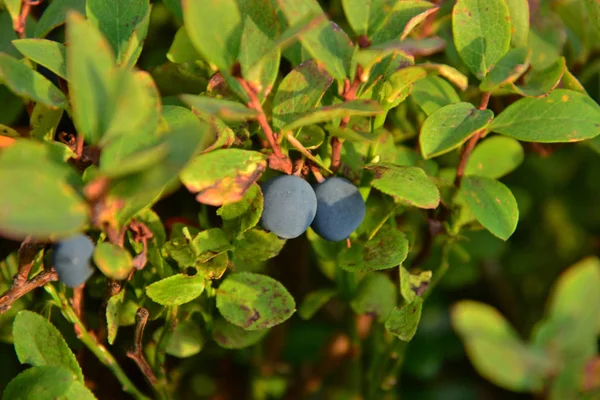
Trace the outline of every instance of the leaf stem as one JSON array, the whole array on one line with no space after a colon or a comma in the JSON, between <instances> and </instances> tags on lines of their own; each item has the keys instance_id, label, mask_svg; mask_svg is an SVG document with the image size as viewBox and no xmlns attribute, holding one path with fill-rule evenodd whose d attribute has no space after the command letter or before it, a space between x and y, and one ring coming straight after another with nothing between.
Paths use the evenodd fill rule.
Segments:
<instances>
[{"instance_id":1,"label":"leaf stem","mask_svg":"<svg viewBox=\"0 0 600 400\"><path fill-rule=\"evenodd\" d=\"M91 335L76 314L70 305L68 300L63 294L58 292L51 284L45 287L46 290L60 307L63 315L67 320L75 325L81 332L79 339L98 359L101 363L107 367L120 382L124 391L132 395L135 399L142 400L150 400L147 396L142 393L130 380L126 374L121 368L110 352Z\"/></svg>"}]
</instances>

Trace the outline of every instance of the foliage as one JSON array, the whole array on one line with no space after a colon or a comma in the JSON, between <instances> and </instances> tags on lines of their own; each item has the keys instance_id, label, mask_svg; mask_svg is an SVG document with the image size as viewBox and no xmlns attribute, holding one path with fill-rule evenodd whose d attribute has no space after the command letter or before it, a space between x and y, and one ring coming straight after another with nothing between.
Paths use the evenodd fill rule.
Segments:
<instances>
[{"instance_id":1,"label":"foliage","mask_svg":"<svg viewBox=\"0 0 600 400\"><path fill-rule=\"evenodd\" d=\"M600 217L597 205L600 143L600 2L593 0L182 0L45 0L0 0L0 288L1 387L4 399L187 398L399 398L509 398L508 390L553 399L594 399L600 394L600 261L596 258ZM297 197L297 205L282 207L281 199L294 192L267 194L264 183L291 174L317 206ZM271 232L265 229L305 209L325 224L306 229L312 220ZM75 237L94 242L83 261L59 246ZM342 182L354 201L339 205L340 192L318 193L324 182ZM61 254L82 273L70 280L68 265L53 265Z\"/></svg>"}]
</instances>

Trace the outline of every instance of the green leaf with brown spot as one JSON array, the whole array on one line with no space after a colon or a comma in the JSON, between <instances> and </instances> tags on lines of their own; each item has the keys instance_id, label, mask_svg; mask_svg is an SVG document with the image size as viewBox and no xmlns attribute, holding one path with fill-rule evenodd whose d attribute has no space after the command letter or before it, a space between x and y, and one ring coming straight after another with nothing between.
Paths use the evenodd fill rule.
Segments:
<instances>
[{"instance_id":1,"label":"green leaf with brown spot","mask_svg":"<svg viewBox=\"0 0 600 400\"><path fill-rule=\"evenodd\" d=\"M103 242L96 246L93 256L94 262L104 275L115 280L123 280L128 277L133 268L133 262L131 254L123 248L111 243Z\"/></svg>"},{"instance_id":2,"label":"green leaf with brown spot","mask_svg":"<svg viewBox=\"0 0 600 400\"><path fill-rule=\"evenodd\" d=\"M191 242L192 249L196 257L196 262L201 263L205 262L225 252L234 249L224 231L219 228L211 228L198 233Z\"/></svg>"},{"instance_id":3,"label":"green leaf with brown spot","mask_svg":"<svg viewBox=\"0 0 600 400\"><path fill-rule=\"evenodd\" d=\"M423 301L422 297L416 297L412 303L406 304L395 308L391 313L385 322L385 327L387 331L400 339L400 340L408 342L413 338L416 333L421 316Z\"/></svg>"},{"instance_id":4,"label":"green leaf with brown spot","mask_svg":"<svg viewBox=\"0 0 600 400\"><path fill-rule=\"evenodd\" d=\"M345 270L353 272L381 270L396 267L406 260L408 253L409 244L405 234L398 230L384 225L372 239L365 243L353 243L351 248L344 248L339 252L338 259L338 265Z\"/></svg>"},{"instance_id":5,"label":"green leaf with brown spot","mask_svg":"<svg viewBox=\"0 0 600 400\"><path fill-rule=\"evenodd\" d=\"M375 317L378 322L384 322L388 317L397 304L398 298L398 291L396 286L384 273L371 273L364 277L360 282L353 298L350 303L351 308L359 315L366 314Z\"/></svg>"},{"instance_id":6,"label":"green leaf with brown spot","mask_svg":"<svg viewBox=\"0 0 600 400\"><path fill-rule=\"evenodd\" d=\"M508 51L493 67L483 81L480 83L479 88L483 91L492 91L503 85L512 83L519 79L524 72L529 68L530 50L526 48L516 48Z\"/></svg>"},{"instance_id":7,"label":"green leaf with brown spot","mask_svg":"<svg viewBox=\"0 0 600 400\"><path fill-rule=\"evenodd\" d=\"M18 240L30 235L39 240L57 239L71 236L83 230L88 222L88 206L77 191L81 186L81 180L74 169L65 163L61 155L56 152L52 146L26 139L20 139L0 152L0 187L4 188L0 201L0 231L4 235Z\"/></svg>"},{"instance_id":8,"label":"green leaf with brown spot","mask_svg":"<svg viewBox=\"0 0 600 400\"><path fill-rule=\"evenodd\" d=\"M391 40L398 39L404 40L412 30L415 27L439 8L429 1L419 0L406 0L395 2L390 6L389 4L382 4L378 10L373 10L373 20L369 23L368 35L374 44L384 43Z\"/></svg>"},{"instance_id":9,"label":"green leaf with brown spot","mask_svg":"<svg viewBox=\"0 0 600 400\"><path fill-rule=\"evenodd\" d=\"M465 170L465 175L475 175L498 179L508 174L518 167L524 161L524 151L522 145L516 140L512 138L500 136L493 136L483 141L477 145L469 157Z\"/></svg>"},{"instance_id":10,"label":"green leaf with brown spot","mask_svg":"<svg viewBox=\"0 0 600 400\"><path fill-rule=\"evenodd\" d=\"M205 286L204 276L198 273L193 276L189 276L182 274L177 274L161 280L157 281L146 287L146 294L155 302L162 305L173 306L184 304L189 302L200 296L204 290Z\"/></svg>"},{"instance_id":11,"label":"green leaf with brown spot","mask_svg":"<svg viewBox=\"0 0 600 400\"><path fill-rule=\"evenodd\" d=\"M213 325L212 334L213 338L218 345L226 349L241 349L255 344L261 340L269 331L269 329L251 330L246 330L233 324L222 318L219 318L214 321Z\"/></svg>"},{"instance_id":12,"label":"green leaf with brown spot","mask_svg":"<svg viewBox=\"0 0 600 400\"><path fill-rule=\"evenodd\" d=\"M428 116L422 126L419 138L419 142L422 154L425 159L436 157L458 148L472 136L486 127L492 121L494 113L490 110L479 110L470 103L463 102L448 105L440 109Z\"/></svg>"},{"instance_id":13,"label":"green leaf with brown spot","mask_svg":"<svg viewBox=\"0 0 600 400\"><path fill-rule=\"evenodd\" d=\"M244 233L242 238L237 241L233 254L233 264L240 263L248 265L252 265L269 259L278 256L287 240L278 238L276 234L258 228L254 228Z\"/></svg>"},{"instance_id":14,"label":"green leaf with brown spot","mask_svg":"<svg viewBox=\"0 0 600 400\"><path fill-rule=\"evenodd\" d=\"M40 103L52 108L67 108L68 104L67 99L63 93L46 78L23 63L7 54L0 53L0 81L16 94Z\"/></svg>"},{"instance_id":15,"label":"green leaf with brown spot","mask_svg":"<svg viewBox=\"0 0 600 400\"><path fill-rule=\"evenodd\" d=\"M29 134L31 138L34 138L40 140L52 141L56 133L57 128L63 115L64 111L63 109L56 109L48 107L41 103L37 103L34 107L30 119L31 130Z\"/></svg>"},{"instance_id":16,"label":"green leaf with brown spot","mask_svg":"<svg viewBox=\"0 0 600 400\"><path fill-rule=\"evenodd\" d=\"M355 100L334 105L317 108L309 111L296 118L290 123L284 126L281 130L292 130L302 126L321 123L348 116L371 116L379 114L383 112L383 108L376 102L371 100Z\"/></svg>"},{"instance_id":17,"label":"green leaf with brown spot","mask_svg":"<svg viewBox=\"0 0 600 400\"><path fill-rule=\"evenodd\" d=\"M227 252L224 252L212 258L205 262L196 265L196 269L207 279L213 280L221 278L227 269L229 265L229 256Z\"/></svg>"},{"instance_id":18,"label":"green leaf with brown spot","mask_svg":"<svg viewBox=\"0 0 600 400\"><path fill-rule=\"evenodd\" d=\"M471 176L465 176L462 182L461 189L461 193L474 216L480 223L494 235L503 240L507 240L512 234L516 228L519 217L519 211L517 203L511 191L505 185L498 181L487 177Z\"/></svg>"},{"instance_id":19,"label":"green leaf with brown spot","mask_svg":"<svg viewBox=\"0 0 600 400\"><path fill-rule=\"evenodd\" d=\"M393 197L395 201L401 203L427 209L434 209L438 206L440 199L440 194L438 189L421 168L401 166L386 163L368 164L364 168L373 171L375 175L371 184L380 191Z\"/></svg>"},{"instance_id":20,"label":"green leaf with brown spot","mask_svg":"<svg viewBox=\"0 0 600 400\"><path fill-rule=\"evenodd\" d=\"M408 303L413 303L418 297L422 295L429 285L432 277L432 271L424 271L414 274L411 273L402 266L400 266L400 292L404 300Z\"/></svg>"},{"instance_id":21,"label":"green leaf with brown spot","mask_svg":"<svg viewBox=\"0 0 600 400\"><path fill-rule=\"evenodd\" d=\"M592 138L600 134L600 106L588 96L579 92L563 89L556 89L547 98L524 98L512 104L502 111L490 124L489 130L513 137L520 141L549 143L562 142L574 142Z\"/></svg>"},{"instance_id":22,"label":"green leaf with brown spot","mask_svg":"<svg viewBox=\"0 0 600 400\"><path fill-rule=\"evenodd\" d=\"M529 24L530 20L529 0L505 0L509 10L511 27L511 45L516 48L528 46L528 36L530 28Z\"/></svg>"},{"instance_id":23,"label":"green leaf with brown spot","mask_svg":"<svg viewBox=\"0 0 600 400\"><path fill-rule=\"evenodd\" d=\"M258 152L236 149L222 149L199 155L180 174L181 180L190 192L198 193L196 199L202 203L217 206L241 200L246 192L259 178L266 168L266 156Z\"/></svg>"},{"instance_id":24,"label":"green leaf with brown spot","mask_svg":"<svg viewBox=\"0 0 600 400\"><path fill-rule=\"evenodd\" d=\"M214 116L223 120L232 122L256 119L258 115L257 111L249 108L242 104L234 101L205 96L187 95L180 95L181 100L192 107L201 114L208 116Z\"/></svg>"},{"instance_id":25,"label":"green leaf with brown spot","mask_svg":"<svg viewBox=\"0 0 600 400\"><path fill-rule=\"evenodd\" d=\"M203 1L183 0L183 14L184 24L190 39L200 54L209 62L215 65L221 72L229 73L239 54L243 23L242 16L236 0L209 0Z\"/></svg>"},{"instance_id":26,"label":"green leaf with brown spot","mask_svg":"<svg viewBox=\"0 0 600 400\"><path fill-rule=\"evenodd\" d=\"M111 296L108 300L106 308L106 318L107 330L108 332L107 337L108 343L112 345L116 338L118 332L120 316L122 307L124 302L126 290L122 289L117 295Z\"/></svg>"},{"instance_id":27,"label":"green leaf with brown spot","mask_svg":"<svg viewBox=\"0 0 600 400\"><path fill-rule=\"evenodd\" d=\"M479 79L483 79L494 65L502 58L509 49L511 38L511 26L509 10L504 0L457 0L452 12L452 28L455 46L465 64Z\"/></svg>"},{"instance_id":28,"label":"green leaf with brown spot","mask_svg":"<svg viewBox=\"0 0 600 400\"><path fill-rule=\"evenodd\" d=\"M223 230L233 237L236 237L254 227L259 222L263 209L263 195L258 184L253 184L246 192L241 200L234 202L225 204L216 211L223 221Z\"/></svg>"},{"instance_id":29,"label":"green leaf with brown spot","mask_svg":"<svg viewBox=\"0 0 600 400\"><path fill-rule=\"evenodd\" d=\"M288 319L295 312L295 303L293 298L281 283L265 275L243 272L229 275L218 288L216 299L217 307L224 318L233 324L248 330L258 330L272 327L281 323Z\"/></svg>"},{"instance_id":30,"label":"green leaf with brown spot","mask_svg":"<svg viewBox=\"0 0 600 400\"><path fill-rule=\"evenodd\" d=\"M560 57L558 60L543 70L536 70L534 69L525 75L523 83L517 85L513 83L511 86L515 91L523 96L530 97L543 97L547 95L558 86L566 69L566 61L564 57Z\"/></svg>"},{"instance_id":31,"label":"green leaf with brown spot","mask_svg":"<svg viewBox=\"0 0 600 400\"><path fill-rule=\"evenodd\" d=\"M280 128L293 121L300 116L312 109L320 103L322 97L333 81L333 79L325 69L313 60L309 60L296 67L289 73L284 78L279 85L273 101L273 124L274 128Z\"/></svg>"}]
</instances>

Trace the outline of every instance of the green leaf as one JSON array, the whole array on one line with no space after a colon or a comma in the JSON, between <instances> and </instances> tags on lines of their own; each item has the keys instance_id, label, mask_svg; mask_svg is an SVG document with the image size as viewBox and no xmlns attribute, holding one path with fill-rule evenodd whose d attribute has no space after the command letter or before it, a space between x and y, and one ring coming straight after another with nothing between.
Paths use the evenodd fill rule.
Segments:
<instances>
[{"instance_id":1,"label":"green leaf","mask_svg":"<svg viewBox=\"0 0 600 400\"><path fill-rule=\"evenodd\" d=\"M541 70L532 70L527 74L525 76L523 84L515 85L513 82L512 86L515 91L523 96L532 97L545 97L558 86L566 69L566 61L564 57L560 57L557 61L552 64L545 69Z\"/></svg>"},{"instance_id":2,"label":"green leaf","mask_svg":"<svg viewBox=\"0 0 600 400\"><path fill-rule=\"evenodd\" d=\"M298 315L301 319L306 320L310 319L326 304L337 294L337 290L333 289L321 289L308 293L304 298L298 310Z\"/></svg>"},{"instance_id":3,"label":"green leaf","mask_svg":"<svg viewBox=\"0 0 600 400\"><path fill-rule=\"evenodd\" d=\"M181 27L176 33L172 43L166 55L167 59L175 63L182 63L190 61L194 61L202 59L202 56L198 53L190 40L185 27Z\"/></svg>"},{"instance_id":4,"label":"green leaf","mask_svg":"<svg viewBox=\"0 0 600 400\"><path fill-rule=\"evenodd\" d=\"M241 38L240 50L238 58L241 66L243 77L257 89L259 98L264 99L271 91L279 70L280 53L279 49L273 49L275 40L279 33L279 20L272 0L237 0L244 17L244 25Z\"/></svg>"},{"instance_id":5,"label":"green leaf","mask_svg":"<svg viewBox=\"0 0 600 400\"><path fill-rule=\"evenodd\" d=\"M185 358L193 356L199 353L204 346L205 340L202 330L198 323L192 320L188 320L177 323L177 324L169 339L166 349L167 354L180 358Z\"/></svg>"},{"instance_id":6,"label":"green leaf","mask_svg":"<svg viewBox=\"0 0 600 400\"><path fill-rule=\"evenodd\" d=\"M204 275L205 279L212 279L210 280L220 279L227 269L229 265L229 257L228 253L223 253L216 256L205 262L196 265L197 270Z\"/></svg>"},{"instance_id":7,"label":"green leaf","mask_svg":"<svg viewBox=\"0 0 600 400\"><path fill-rule=\"evenodd\" d=\"M452 24L454 40L457 51L467 67L480 79L484 78L492 67L502 58L509 49L511 38L511 20L506 2L502 0L457 0L452 12Z\"/></svg>"},{"instance_id":8,"label":"green leaf","mask_svg":"<svg viewBox=\"0 0 600 400\"><path fill-rule=\"evenodd\" d=\"M3 395L3 400L22 400L45 399L55 399L64 398L72 387L76 380L75 376L67 369L55 366L44 366L31 368L19 374L8 384L4 390Z\"/></svg>"},{"instance_id":9,"label":"green leaf","mask_svg":"<svg viewBox=\"0 0 600 400\"><path fill-rule=\"evenodd\" d=\"M73 110L73 121L78 132L84 134L87 142L91 144L96 144L106 129L114 108L112 95L114 66L115 60L110 46L94 26L79 15L72 13L69 18L66 33L69 44L67 51L67 76L69 83L69 94Z\"/></svg>"},{"instance_id":10,"label":"green leaf","mask_svg":"<svg viewBox=\"0 0 600 400\"><path fill-rule=\"evenodd\" d=\"M66 49L64 45L54 41L43 39L22 39L18 40L14 40L13 44L22 54L38 64L42 65L62 78L66 80Z\"/></svg>"},{"instance_id":11,"label":"green leaf","mask_svg":"<svg viewBox=\"0 0 600 400\"><path fill-rule=\"evenodd\" d=\"M186 95L180 95L181 100L185 103L191 106L200 113L209 116L215 116L225 121L237 122L238 121L244 121L250 119L256 119L258 115L257 111L249 108L242 104L234 101L226 100L204 96Z\"/></svg>"},{"instance_id":12,"label":"green leaf","mask_svg":"<svg viewBox=\"0 0 600 400\"><path fill-rule=\"evenodd\" d=\"M556 29L556 25L562 25L560 19L556 16L552 19L548 18L548 22L540 26L532 26L529 35L528 47L532 50L531 65L536 68L542 69L547 67L556 61L562 54L562 50L565 43L566 36L564 29Z\"/></svg>"},{"instance_id":13,"label":"green leaf","mask_svg":"<svg viewBox=\"0 0 600 400\"><path fill-rule=\"evenodd\" d=\"M266 156L258 152L235 149L221 149L197 156L180 174L181 180L190 192L198 193L196 200L202 203L217 206L241 200L246 192L258 179L266 168Z\"/></svg>"},{"instance_id":14,"label":"green leaf","mask_svg":"<svg viewBox=\"0 0 600 400\"><path fill-rule=\"evenodd\" d=\"M283 127L282 130L286 131L295 129L302 126L321 123L348 116L370 116L379 114L383 112L383 110L377 102L370 100L354 100L348 102L317 108L307 112L300 116L292 122Z\"/></svg>"},{"instance_id":15,"label":"green leaf","mask_svg":"<svg viewBox=\"0 0 600 400\"><path fill-rule=\"evenodd\" d=\"M218 288L216 299L217 307L224 318L233 324L248 330L255 330L269 328L279 324L291 317L295 310L295 303L292 297L281 283L265 275L243 272L229 275Z\"/></svg>"},{"instance_id":16,"label":"green leaf","mask_svg":"<svg viewBox=\"0 0 600 400\"><path fill-rule=\"evenodd\" d=\"M66 96L45 77L14 58L6 54L0 54L0 82L4 83L8 88L16 94L40 103L52 108L65 108L68 106Z\"/></svg>"},{"instance_id":17,"label":"green leaf","mask_svg":"<svg viewBox=\"0 0 600 400\"><path fill-rule=\"evenodd\" d=\"M223 318L219 318L214 321L212 332L213 338L217 343L220 346L227 349L241 349L255 344L263 338L269 331L269 329L251 330L246 330L230 323Z\"/></svg>"},{"instance_id":18,"label":"green leaf","mask_svg":"<svg viewBox=\"0 0 600 400\"><path fill-rule=\"evenodd\" d=\"M223 221L223 230L229 233L232 237L236 237L254 227L259 222L263 209L263 196L259 186L254 183L246 192L241 200L231 203L225 204L216 211Z\"/></svg>"},{"instance_id":19,"label":"green leaf","mask_svg":"<svg viewBox=\"0 0 600 400\"><path fill-rule=\"evenodd\" d=\"M468 77L460 71L453 67L445 64L440 64L428 62L421 64L417 65L428 70L432 70L445 78L452 83L463 92L468 88Z\"/></svg>"},{"instance_id":20,"label":"green leaf","mask_svg":"<svg viewBox=\"0 0 600 400\"><path fill-rule=\"evenodd\" d=\"M422 295L429 285L432 277L432 271L423 271L418 274L412 274L402 266L400 266L400 292L404 300L408 303L413 303L418 297Z\"/></svg>"},{"instance_id":21,"label":"green leaf","mask_svg":"<svg viewBox=\"0 0 600 400\"><path fill-rule=\"evenodd\" d=\"M387 331L400 339L400 340L408 342L413 338L416 333L421 316L423 301L421 297L416 297L413 302L393 309L393 310L385 322L385 327Z\"/></svg>"},{"instance_id":22,"label":"green leaf","mask_svg":"<svg viewBox=\"0 0 600 400\"><path fill-rule=\"evenodd\" d=\"M393 197L395 201L401 203L427 209L435 209L439 205L440 197L440 193L436 186L427 176L421 168L400 166L386 163L379 164L369 164L363 167L374 172L375 176L372 182L372 186L384 193Z\"/></svg>"},{"instance_id":23,"label":"green leaf","mask_svg":"<svg viewBox=\"0 0 600 400\"><path fill-rule=\"evenodd\" d=\"M279 85L273 100L273 128L280 128L293 121L298 117L311 110L319 104L324 94L334 80L321 65L313 60L309 60L296 67L289 73L284 78Z\"/></svg>"},{"instance_id":24,"label":"green leaf","mask_svg":"<svg viewBox=\"0 0 600 400\"><path fill-rule=\"evenodd\" d=\"M252 265L262 261L267 260L276 256L280 253L286 241L277 237L274 233L255 228L245 232L242 239L236 242L235 248L233 254L233 261L234 265L239 263L248 265Z\"/></svg>"},{"instance_id":25,"label":"green leaf","mask_svg":"<svg viewBox=\"0 0 600 400\"><path fill-rule=\"evenodd\" d=\"M429 76L414 83L413 89L411 93L411 97L428 116L440 108L450 104L456 103L461 101L460 98L455 90L448 82L441 78L434 76Z\"/></svg>"},{"instance_id":26,"label":"green leaf","mask_svg":"<svg viewBox=\"0 0 600 400\"><path fill-rule=\"evenodd\" d=\"M430 115L425 121L422 126L419 141L422 154L425 159L436 157L458 148L472 136L486 127L490 123L494 116L492 111L487 109L483 110L479 110L470 103L460 102L443 107Z\"/></svg>"},{"instance_id":27,"label":"green leaf","mask_svg":"<svg viewBox=\"0 0 600 400\"><path fill-rule=\"evenodd\" d=\"M600 32L600 3L596 0L584 0L584 4L585 4L588 16L595 29Z\"/></svg>"},{"instance_id":28,"label":"green leaf","mask_svg":"<svg viewBox=\"0 0 600 400\"><path fill-rule=\"evenodd\" d=\"M14 144L0 152L0 187L4 188L0 201L0 232L12 238L23 238L30 235L40 240L68 237L83 230L88 221L88 208L86 203L70 184L80 184L80 179L74 170L55 154L51 146L20 138Z\"/></svg>"},{"instance_id":29,"label":"green leaf","mask_svg":"<svg viewBox=\"0 0 600 400\"><path fill-rule=\"evenodd\" d=\"M523 47L527 47L528 43L529 25L530 16L528 0L505 0L509 10L511 26L511 45L516 48Z\"/></svg>"},{"instance_id":30,"label":"green leaf","mask_svg":"<svg viewBox=\"0 0 600 400\"><path fill-rule=\"evenodd\" d=\"M399 39L404 40L412 30L416 26L439 8L430 2L422 0L406 0L396 2L392 5L386 4L379 1L381 9L377 10L373 10L375 19L372 21L368 30L368 35L374 44L383 43L395 39Z\"/></svg>"},{"instance_id":31,"label":"green leaf","mask_svg":"<svg viewBox=\"0 0 600 400\"><path fill-rule=\"evenodd\" d=\"M366 271L372 271L392 268L399 265L407 259L409 243L404 233L388 226L383 226L372 239L365 243L353 243L352 248L343 248L338 255L338 264L342 269L353 272Z\"/></svg>"},{"instance_id":32,"label":"green leaf","mask_svg":"<svg viewBox=\"0 0 600 400\"><path fill-rule=\"evenodd\" d=\"M323 64L325 68L335 79L342 80L348 76L350 71L350 63L354 49L350 40L346 34L336 25L327 21L326 20L300 35L300 40L305 49L311 54L314 59ZM289 25L293 25L311 16L315 16L324 13L316 0L277 0L278 5L288 21Z\"/></svg>"},{"instance_id":33,"label":"green leaf","mask_svg":"<svg viewBox=\"0 0 600 400\"><path fill-rule=\"evenodd\" d=\"M82 383L76 381L72 383L72 384L67 392L63 397L67 400L96 400L96 398L92 392Z\"/></svg>"},{"instance_id":34,"label":"green leaf","mask_svg":"<svg viewBox=\"0 0 600 400\"><path fill-rule=\"evenodd\" d=\"M224 231L219 228L211 228L197 234L191 242L192 248L197 258L197 263L202 263L207 261L220 254L233 249L233 247Z\"/></svg>"},{"instance_id":35,"label":"green leaf","mask_svg":"<svg viewBox=\"0 0 600 400\"><path fill-rule=\"evenodd\" d=\"M112 345L116 338L119 326L120 315L121 311L124 301L126 290L122 289L117 295L111 296L108 300L106 310L106 319L108 335L107 336L108 343Z\"/></svg>"},{"instance_id":36,"label":"green leaf","mask_svg":"<svg viewBox=\"0 0 600 400\"><path fill-rule=\"evenodd\" d=\"M200 296L204 290L205 286L204 276L198 273L193 276L189 276L182 274L177 274L161 280L157 281L146 287L146 294L155 302L162 305L172 306L184 304L189 302Z\"/></svg>"},{"instance_id":37,"label":"green leaf","mask_svg":"<svg viewBox=\"0 0 600 400\"><path fill-rule=\"evenodd\" d=\"M564 89L576 91L588 95L586 90L578 79L570 72L568 68L566 68L563 75L562 80L562 84Z\"/></svg>"},{"instance_id":38,"label":"green leaf","mask_svg":"<svg viewBox=\"0 0 600 400\"><path fill-rule=\"evenodd\" d=\"M238 56L242 31L242 17L236 0L201 1L185 0L183 4L183 14L184 24L190 39L199 53L203 55L206 60L213 64L223 73L229 73Z\"/></svg>"},{"instance_id":39,"label":"green leaf","mask_svg":"<svg viewBox=\"0 0 600 400\"><path fill-rule=\"evenodd\" d=\"M452 325L464 342L468 356L475 368L483 377L497 385L509 390L522 392L531 391L535 392L542 389L545 375L544 366L546 356L527 347L518 336L514 330L497 310L487 305L472 301L461 301L453 306L451 313Z\"/></svg>"},{"instance_id":40,"label":"green leaf","mask_svg":"<svg viewBox=\"0 0 600 400\"><path fill-rule=\"evenodd\" d=\"M395 284L383 273L371 273L362 279L359 284L356 293L350 303L351 308L358 314L367 314L371 316L376 317L379 322L384 322L388 317L397 304L398 298L398 292Z\"/></svg>"},{"instance_id":41,"label":"green leaf","mask_svg":"<svg viewBox=\"0 0 600 400\"><path fill-rule=\"evenodd\" d=\"M0 53L5 53L15 57L19 57L19 53L11 41L18 39L17 35L13 28L12 20L8 12L0 11Z\"/></svg>"},{"instance_id":42,"label":"green leaf","mask_svg":"<svg viewBox=\"0 0 600 400\"><path fill-rule=\"evenodd\" d=\"M47 7L42 14L35 27L35 37L43 38L55 28L65 23L66 21L67 15L71 10L76 11L81 14L85 14L86 4L86 0L53 0Z\"/></svg>"},{"instance_id":43,"label":"green leaf","mask_svg":"<svg viewBox=\"0 0 600 400\"><path fill-rule=\"evenodd\" d=\"M410 93L415 82L426 77L427 73L425 69L416 66L402 68L388 76L384 84L383 89L380 93L380 100L384 103L384 107L387 109L393 108L398 104L406 99Z\"/></svg>"},{"instance_id":44,"label":"green leaf","mask_svg":"<svg viewBox=\"0 0 600 400\"><path fill-rule=\"evenodd\" d=\"M551 143L558 142L571 142L584 140L597 136L600 132L600 107L589 97L582 93L563 89L556 89L547 98L524 98L512 104L499 114L489 126L489 130L507 135L522 141Z\"/></svg>"},{"instance_id":45,"label":"green leaf","mask_svg":"<svg viewBox=\"0 0 600 400\"><path fill-rule=\"evenodd\" d=\"M21 12L22 3L21 0L3 0L4 5L10 15L13 22L14 23L19 19Z\"/></svg>"},{"instance_id":46,"label":"green leaf","mask_svg":"<svg viewBox=\"0 0 600 400\"><path fill-rule=\"evenodd\" d=\"M516 48L508 51L492 68L489 73L478 87L483 91L492 91L503 85L515 82L529 67L529 61L531 52L526 48Z\"/></svg>"},{"instance_id":47,"label":"green leaf","mask_svg":"<svg viewBox=\"0 0 600 400\"><path fill-rule=\"evenodd\" d=\"M24 310L18 313L13 323L13 334L15 351L21 363L37 367L43 366L58 367L63 367L70 372L79 380L83 383L83 377L81 369L73 353L70 349L60 333L47 319L36 313Z\"/></svg>"},{"instance_id":48,"label":"green leaf","mask_svg":"<svg viewBox=\"0 0 600 400\"><path fill-rule=\"evenodd\" d=\"M119 280L123 280L128 277L133 268L133 261L130 253L123 248L111 243L103 242L96 246L93 256L94 262L104 275L112 279Z\"/></svg>"},{"instance_id":49,"label":"green leaf","mask_svg":"<svg viewBox=\"0 0 600 400\"><path fill-rule=\"evenodd\" d=\"M125 3L117 2L110 0L87 0L86 5L86 13L88 20L96 26L104 36L110 44L115 54L118 64L123 61L125 52L128 46L128 42L131 36L138 25L144 18L150 9L149 0L130 0Z\"/></svg>"},{"instance_id":50,"label":"green leaf","mask_svg":"<svg viewBox=\"0 0 600 400\"><path fill-rule=\"evenodd\" d=\"M516 140L508 137L498 136L494 136L485 140L477 145L468 160L465 170L465 175L476 175L496 179L500 178L508 174L518 167L524 161L524 150L520 143Z\"/></svg>"},{"instance_id":51,"label":"green leaf","mask_svg":"<svg viewBox=\"0 0 600 400\"><path fill-rule=\"evenodd\" d=\"M182 0L163 0L164 5L168 8L169 11L174 14L178 21L183 21Z\"/></svg>"},{"instance_id":52,"label":"green leaf","mask_svg":"<svg viewBox=\"0 0 600 400\"><path fill-rule=\"evenodd\" d=\"M143 17L141 22L136 26L128 40L120 58L119 57L120 64L130 69L134 67L138 60L141 54L148 31L148 30L152 8L151 6L147 8L146 14Z\"/></svg>"},{"instance_id":53,"label":"green leaf","mask_svg":"<svg viewBox=\"0 0 600 400\"><path fill-rule=\"evenodd\" d=\"M503 240L507 240L512 234L516 228L519 217L519 211L517 203L512 193L505 185L498 181L487 177L467 176L462 181L461 191L467 204L474 215L479 222L494 235Z\"/></svg>"},{"instance_id":54,"label":"green leaf","mask_svg":"<svg viewBox=\"0 0 600 400\"><path fill-rule=\"evenodd\" d=\"M586 343L595 341L600 331L600 295L597 289L600 284L600 262L595 256L584 259L563 272L553 288L548 303L548 317L559 326L559 332L556 339L560 348L567 350L566 354L576 354Z\"/></svg>"}]
</instances>

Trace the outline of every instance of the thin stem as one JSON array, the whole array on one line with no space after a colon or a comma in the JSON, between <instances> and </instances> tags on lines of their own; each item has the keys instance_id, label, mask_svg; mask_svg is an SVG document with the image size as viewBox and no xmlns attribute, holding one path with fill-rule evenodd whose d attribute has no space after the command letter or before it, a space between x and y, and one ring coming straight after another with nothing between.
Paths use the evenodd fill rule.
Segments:
<instances>
[{"instance_id":1,"label":"thin stem","mask_svg":"<svg viewBox=\"0 0 600 400\"><path fill-rule=\"evenodd\" d=\"M149 316L149 310L141 306L137 311L136 316L136 324L133 348L127 352L126 355L135 362L138 367L143 374L147 381L157 393L160 398L168 398L168 395L160 392L157 387L158 381L151 367L144 356L143 349L143 335Z\"/></svg>"},{"instance_id":2,"label":"thin stem","mask_svg":"<svg viewBox=\"0 0 600 400\"><path fill-rule=\"evenodd\" d=\"M60 307L63 315L67 320L75 325L81 332L79 339L98 359L104 365L111 371L121 384L124 391L132 395L135 399L144 400L151 400L141 392L130 380L125 372L121 368L110 352L91 335L73 310L65 296L57 291L51 284L44 287Z\"/></svg>"},{"instance_id":3,"label":"thin stem","mask_svg":"<svg viewBox=\"0 0 600 400\"><path fill-rule=\"evenodd\" d=\"M17 285L14 284L0 296L0 314L4 313L10 309L13 303L28 293L37 288L44 286L49 282L58 280L58 274L53 268L52 269L44 271L37 275L33 278L24 282L24 283Z\"/></svg>"},{"instance_id":4,"label":"thin stem","mask_svg":"<svg viewBox=\"0 0 600 400\"><path fill-rule=\"evenodd\" d=\"M311 171L318 183L321 183L325 181L325 179L321 173L318 167L312 163L309 163L309 167Z\"/></svg>"},{"instance_id":5,"label":"thin stem","mask_svg":"<svg viewBox=\"0 0 600 400\"><path fill-rule=\"evenodd\" d=\"M289 143L307 158L315 164L320 166L324 170L329 173L333 172L325 166L302 145L300 141L299 141L289 132L285 135Z\"/></svg>"},{"instance_id":6,"label":"thin stem","mask_svg":"<svg viewBox=\"0 0 600 400\"><path fill-rule=\"evenodd\" d=\"M371 232L369 236L367 241L369 241L375 236L388 220L395 212L397 207L395 204L391 209Z\"/></svg>"}]
</instances>

